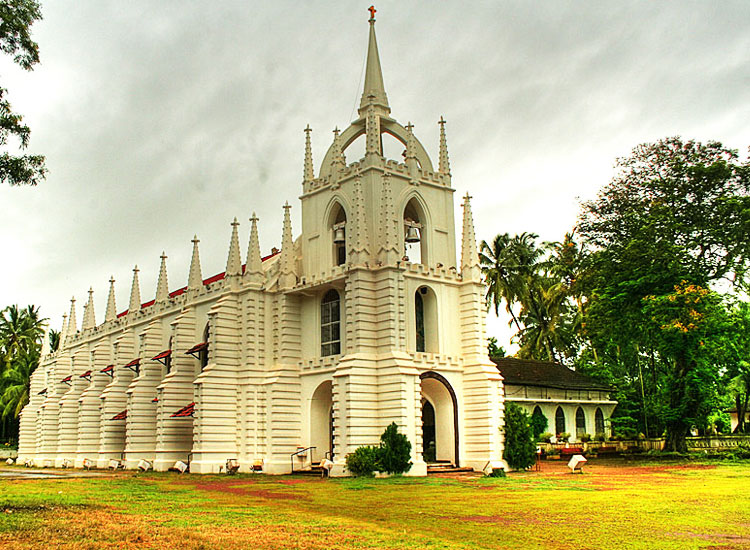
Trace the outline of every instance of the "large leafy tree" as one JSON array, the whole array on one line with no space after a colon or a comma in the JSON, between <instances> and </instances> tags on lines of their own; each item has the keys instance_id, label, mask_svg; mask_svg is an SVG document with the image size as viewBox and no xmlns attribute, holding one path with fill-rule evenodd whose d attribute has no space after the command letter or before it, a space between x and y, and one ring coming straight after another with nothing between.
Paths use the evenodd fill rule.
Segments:
<instances>
[{"instance_id":1,"label":"large leafy tree","mask_svg":"<svg viewBox=\"0 0 750 550\"><path fill-rule=\"evenodd\" d=\"M42 18L39 3L34 0L0 0L0 50L13 57L13 61L22 68L30 71L39 61L38 44L31 39L30 29L33 23ZM35 185L44 178L46 172L43 155L16 155L4 150L0 154L0 182L6 182L12 185ZM6 148L10 137L16 138L21 149L26 149L29 143L30 133L29 127L23 123L23 116L13 112L7 96L7 89L0 87L0 146Z\"/></svg>"},{"instance_id":2,"label":"large leafy tree","mask_svg":"<svg viewBox=\"0 0 750 550\"><path fill-rule=\"evenodd\" d=\"M645 388L650 381L654 405L650 409L663 420L667 433L667 450L685 451L685 437L691 425L700 424L715 385L717 366L706 346L724 337L726 305L710 288L747 288L747 270L750 253L750 169L740 161L737 153L714 141L706 144L672 138L636 147L631 156L618 161L618 174L594 201L584 203L579 225L582 237L596 250L589 258L585 292L588 297L584 326L596 360L615 378L640 391L644 412L648 407ZM682 322L697 313L701 322L689 327ZM702 310L692 301L695 292L707 294L698 296ZM673 323L676 319L687 328L687 333Z\"/></svg>"}]
</instances>

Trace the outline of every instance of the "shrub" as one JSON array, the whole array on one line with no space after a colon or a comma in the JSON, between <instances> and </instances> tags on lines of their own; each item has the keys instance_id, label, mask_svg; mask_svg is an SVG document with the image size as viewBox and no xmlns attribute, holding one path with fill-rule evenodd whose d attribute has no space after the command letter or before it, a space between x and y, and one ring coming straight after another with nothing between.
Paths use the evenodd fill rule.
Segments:
<instances>
[{"instance_id":1,"label":"shrub","mask_svg":"<svg viewBox=\"0 0 750 550\"><path fill-rule=\"evenodd\" d=\"M581 435L580 440L582 442L589 442L591 439L591 435L587 433Z\"/></svg>"},{"instance_id":2,"label":"shrub","mask_svg":"<svg viewBox=\"0 0 750 550\"><path fill-rule=\"evenodd\" d=\"M398 432L398 427L394 421L389 425L381 436L381 442L378 452L378 456L379 470L394 474L401 474L407 472L411 467L411 445L406 436Z\"/></svg>"},{"instance_id":3,"label":"shrub","mask_svg":"<svg viewBox=\"0 0 750 550\"><path fill-rule=\"evenodd\" d=\"M544 442L548 443L553 436L553 434L549 432L544 432L540 434L539 433L538 440L540 442Z\"/></svg>"},{"instance_id":4,"label":"shrub","mask_svg":"<svg viewBox=\"0 0 750 550\"><path fill-rule=\"evenodd\" d=\"M539 438L541 434L545 432L548 426L548 421L546 417L542 414L537 412L538 410L537 408L531 416L530 420L530 424L534 438Z\"/></svg>"},{"instance_id":5,"label":"shrub","mask_svg":"<svg viewBox=\"0 0 750 550\"><path fill-rule=\"evenodd\" d=\"M563 432L557 435L557 437L558 441L563 442L568 442L570 438L571 434L567 432Z\"/></svg>"},{"instance_id":6,"label":"shrub","mask_svg":"<svg viewBox=\"0 0 750 550\"><path fill-rule=\"evenodd\" d=\"M346 456L346 465L348 470L354 475L360 477L372 477L378 468L378 462L379 448L368 446L362 446Z\"/></svg>"},{"instance_id":7,"label":"shrub","mask_svg":"<svg viewBox=\"0 0 750 550\"><path fill-rule=\"evenodd\" d=\"M604 433L599 432L601 433L596 433L594 438L595 440L600 442L604 442L606 438Z\"/></svg>"},{"instance_id":8,"label":"shrub","mask_svg":"<svg viewBox=\"0 0 750 550\"><path fill-rule=\"evenodd\" d=\"M507 402L505 410L505 448L503 456L506 461L511 468L518 470L529 468L535 463L536 458L536 448L530 423L530 417L522 407L513 403Z\"/></svg>"}]
</instances>

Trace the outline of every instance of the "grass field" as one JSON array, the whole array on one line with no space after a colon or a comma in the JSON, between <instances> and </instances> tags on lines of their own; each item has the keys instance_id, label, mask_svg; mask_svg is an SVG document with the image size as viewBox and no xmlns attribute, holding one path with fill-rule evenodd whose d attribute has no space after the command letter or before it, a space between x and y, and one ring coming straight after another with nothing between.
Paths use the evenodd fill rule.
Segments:
<instances>
[{"instance_id":1,"label":"grass field","mask_svg":"<svg viewBox=\"0 0 750 550\"><path fill-rule=\"evenodd\" d=\"M542 471L513 474L506 478L461 478L322 479L301 477L233 476L200 476L125 472L93 478L14 480L0 478L0 547L4 550L27 548L91 549L116 548L204 549L273 548L330 549L412 548L417 549L694 549L750 549L750 463L703 463L647 464L592 460L583 475L570 475L561 463L544 463Z\"/></svg>"}]
</instances>

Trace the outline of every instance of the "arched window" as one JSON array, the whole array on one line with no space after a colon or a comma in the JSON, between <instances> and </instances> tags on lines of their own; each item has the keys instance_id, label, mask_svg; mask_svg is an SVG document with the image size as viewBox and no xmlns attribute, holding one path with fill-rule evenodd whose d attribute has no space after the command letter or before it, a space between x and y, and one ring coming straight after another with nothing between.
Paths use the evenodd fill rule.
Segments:
<instances>
[{"instance_id":1,"label":"arched window","mask_svg":"<svg viewBox=\"0 0 750 550\"><path fill-rule=\"evenodd\" d=\"M576 414L576 437L579 438L586 433L586 423L584 411L581 407L578 407Z\"/></svg>"},{"instance_id":2,"label":"arched window","mask_svg":"<svg viewBox=\"0 0 750 550\"><path fill-rule=\"evenodd\" d=\"M341 350L340 323L340 298L339 293L335 290L329 290L324 296L321 305L321 356L327 356L340 354Z\"/></svg>"},{"instance_id":3,"label":"arched window","mask_svg":"<svg viewBox=\"0 0 750 550\"><path fill-rule=\"evenodd\" d=\"M200 357L201 371L208 365L209 359L209 345L210 329L210 325L211 324L207 323L204 330L203 340L206 344L205 348L201 351L199 357Z\"/></svg>"},{"instance_id":4,"label":"arched window","mask_svg":"<svg viewBox=\"0 0 750 550\"><path fill-rule=\"evenodd\" d=\"M416 335L415 350L418 352L423 352L438 353L438 341L437 298L433 290L426 285L417 289L414 300L415 312L415 331Z\"/></svg>"},{"instance_id":5,"label":"arched window","mask_svg":"<svg viewBox=\"0 0 750 550\"><path fill-rule=\"evenodd\" d=\"M566 424L564 410L560 407L558 407L555 414L555 424L556 436L566 432Z\"/></svg>"},{"instance_id":6,"label":"arched window","mask_svg":"<svg viewBox=\"0 0 750 550\"><path fill-rule=\"evenodd\" d=\"M534 438L538 438L538 436L546 431L548 425L548 421L541 409L537 404L534 409L531 418L531 426Z\"/></svg>"},{"instance_id":7,"label":"arched window","mask_svg":"<svg viewBox=\"0 0 750 550\"><path fill-rule=\"evenodd\" d=\"M595 431L596 435L605 435L604 417L601 408L597 407L595 414Z\"/></svg>"}]
</instances>

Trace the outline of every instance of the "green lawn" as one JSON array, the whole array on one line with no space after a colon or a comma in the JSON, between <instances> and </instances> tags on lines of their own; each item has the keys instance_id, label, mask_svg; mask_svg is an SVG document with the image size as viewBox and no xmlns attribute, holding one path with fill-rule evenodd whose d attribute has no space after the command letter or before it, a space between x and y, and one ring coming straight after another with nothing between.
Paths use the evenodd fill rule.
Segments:
<instances>
[{"instance_id":1,"label":"green lawn","mask_svg":"<svg viewBox=\"0 0 750 550\"><path fill-rule=\"evenodd\" d=\"M47 480L0 480L0 548L79 548L240 549L290 548L311 549L378 548L451 549L604 549L629 548L677 549L708 548L719 549L750 548L750 463L712 463L646 464L593 460L586 466L584 475L570 475L561 463L544 463L542 472L512 474L507 478L446 479L442 478L342 479L324 480L300 477L232 476L200 476L125 472L106 477Z\"/></svg>"}]
</instances>

